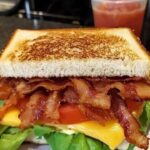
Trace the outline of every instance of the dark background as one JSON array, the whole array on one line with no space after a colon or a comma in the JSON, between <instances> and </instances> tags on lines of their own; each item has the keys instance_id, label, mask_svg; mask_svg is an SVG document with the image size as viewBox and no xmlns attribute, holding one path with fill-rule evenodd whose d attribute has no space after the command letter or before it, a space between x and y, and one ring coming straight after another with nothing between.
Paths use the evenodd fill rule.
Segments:
<instances>
[{"instance_id":1,"label":"dark background","mask_svg":"<svg viewBox=\"0 0 150 150\"><path fill-rule=\"evenodd\" d=\"M69 16L73 18L78 18L81 22L81 23L85 25L89 25L92 24L92 16L91 1L89 0L38 0L34 0L33 8L34 10L43 11L47 13L54 14L62 15L67 16Z\"/></svg>"},{"instance_id":2,"label":"dark background","mask_svg":"<svg viewBox=\"0 0 150 150\"><path fill-rule=\"evenodd\" d=\"M77 23L88 26L92 26L93 24L93 18L92 14L91 1L89 0L24 0L21 5L20 10L25 10L27 13L26 8L26 3L29 3L31 12L34 13L29 17L34 18L48 20L52 20L65 22L72 23ZM24 11L19 11L20 13ZM42 15L41 13L42 11ZM26 16L25 14L24 16Z\"/></svg>"},{"instance_id":3,"label":"dark background","mask_svg":"<svg viewBox=\"0 0 150 150\"><path fill-rule=\"evenodd\" d=\"M93 21L93 17L91 5L91 1L89 0L17 0L15 1L20 1L16 7L12 10L8 12L2 13L0 13L0 29L1 35L7 39L10 35L9 33L11 33L17 28L33 28L37 29L42 28L48 28L79 27L93 27L94 25ZM150 3L148 3L145 17L143 27L143 31L141 36L141 40L142 42L149 51L150 49ZM3 16L8 16L6 17Z\"/></svg>"}]
</instances>

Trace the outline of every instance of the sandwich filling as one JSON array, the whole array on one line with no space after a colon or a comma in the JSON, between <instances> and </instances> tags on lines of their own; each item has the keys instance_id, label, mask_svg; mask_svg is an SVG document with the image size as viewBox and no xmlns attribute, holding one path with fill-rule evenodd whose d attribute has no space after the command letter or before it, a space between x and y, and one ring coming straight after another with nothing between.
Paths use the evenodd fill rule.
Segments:
<instances>
[{"instance_id":1,"label":"sandwich filling","mask_svg":"<svg viewBox=\"0 0 150 150\"><path fill-rule=\"evenodd\" d=\"M116 129L119 130L121 140L125 138L128 142L133 144L141 148L148 149L148 139L141 129L138 119L142 112L145 103L150 97L150 83L143 78L135 77L130 78L126 77L116 78L78 78L70 77L66 78L32 78L28 79L20 78L0 78L0 98L3 105L0 108L0 114L1 124L6 124L9 113L14 111L14 116L16 115L18 118L15 125L23 129L32 127L36 124L46 125L50 126L52 125L56 126L63 125L71 129L79 131L83 133L87 133L86 130L90 127L95 127L100 130L102 135L104 135L103 130L107 129L110 134L116 131L114 127L111 131L112 125L116 126ZM107 137L102 136L97 139L100 139L111 147L109 148L116 148L107 143ZM88 135L95 138L96 136L92 135L89 129ZM123 141L119 141L118 145ZM95 134L100 131L96 131Z\"/></svg>"}]
</instances>

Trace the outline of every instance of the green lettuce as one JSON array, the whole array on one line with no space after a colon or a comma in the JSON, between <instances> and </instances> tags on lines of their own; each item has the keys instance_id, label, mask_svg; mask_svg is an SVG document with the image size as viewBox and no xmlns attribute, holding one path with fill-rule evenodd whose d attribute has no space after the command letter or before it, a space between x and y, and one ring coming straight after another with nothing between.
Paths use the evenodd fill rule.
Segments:
<instances>
[{"instance_id":1,"label":"green lettuce","mask_svg":"<svg viewBox=\"0 0 150 150\"><path fill-rule=\"evenodd\" d=\"M0 107L4 106L5 102L4 100L0 100Z\"/></svg>"},{"instance_id":2,"label":"green lettuce","mask_svg":"<svg viewBox=\"0 0 150 150\"><path fill-rule=\"evenodd\" d=\"M15 134L21 132L21 129L19 128L12 127L14 128L10 127L9 128L8 127L6 131L5 129L5 133L10 134Z\"/></svg>"},{"instance_id":3,"label":"green lettuce","mask_svg":"<svg viewBox=\"0 0 150 150\"><path fill-rule=\"evenodd\" d=\"M148 129L148 127L150 123L150 102L146 102L146 103L143 110L142 114L139 119L139 120L141 127L142 131L144 131L146 133Z\"/></svg>"},{"instance_id":4,"label":"green lettuce","mask_svg":"<svg viewBox=\"0 0 150 150\"><path fill-rule=\"evenodd\" d=\"M62 133L54 128L47 127L45 126L36 125L33 127L34 133L35 135L39 137L45 136L44 137L49 145L52 147L52 150L60 150L60 146L61 148L61 150L110 150L108 146L101 142L95 139L89 137L83 134L79 133L74 134L70 134L70 135Z\"/></svg>"},{"instance_id":5,"label":"green lettuce","mask_svg":"<svg viewBox=\"0 0 150 150\"><path fill-rule=\"evenodd\" d=\"M136 145L130 144L129 145L127 150L134 150L135 146Z\"/></svg>"},{"instance_id":6,"label":"green lettuce","mask_svg":"<svg viewBox=\"0 0 150 150\"><path fill-rule=\"evenodd\" d=\"M0 125L0 135L7 130L5 129L8 129L8 126Z\"/></svg>"},{"instance_id":7,"label":"green lettuce","mask_svg":"<svg viewBox=\"0 0 150 150\"><path fill-rule=\"evenodd\" d=\"M77 134L68 135L63 133L58 132L54 132L52 133L44 136L47 141L47 143L51 146L53 150L60 150L60 148L61 146L61 150L110 150L108 146L101 142L97 140L84 135L84 134L79 133Z\"/></svg>"},{"instance_id":8,"label":"green lettuce","mask_svg":"<svg viewBox=\"0 0 150 150\"><path fill-rule=\"evenodd\" d=\"M34 125L33 130L35 135L39 137L40 138L46 134L49 134L55 131L54 128L40 125Z\"/></svg>"},{"instance_id":9,"label":"green lettuce","mask_svg":"<svg viewBox=\"0 0 150 150\"><path fill-rule=\"evenodd\" d=\"M60 150L60 146L62 150L68 150L69 147L72 141L73 135L69 135L57 132L52 132L54 133L48 134L44 136L47 142L52 148L54 150Z\"/></svg>"},{"instance_id":10,"label":"green lettuce","mask_svg":"<svg viewBox=\"0 0 150 150\"><path fill-rule=\"evenodd\" d=\"M60 146L61 148L61 150L110 150L108 147L108 146L97 140L89 137L83 134L79 133L74 134L70 134L70 135L62 133L54 128L45 126L37 125L36 124L33 128L27 129L23 131L22 130L18 128L14 128L6 126L0 126L0 150L17 150L29 135L34 133L35 135L36 136L40 138L43 137L45 138L47 142L52 148L52 150L60 150Z\"/></svg>"},{"instance_id":11,"label":"green lettuce","mask_svg":"<svg viewBox=\"0 0 150 150\"><path fill-rule=\"evenodd\" d=\"M75 134L73 137L73 138L70 145L69 144L68 150L84 150L82 149L86 150L89 150L89 147L87 142L86 139L85 135L81 134Z\"/></svg>"},{"instance_id":12,"label":"green lettuce","mask_svg":"<svg viewBox=\"0 0 150 150\"><path fill-rule=\"evenodd\" d=\"M28 129L23 131L19 131L19 128L17 131L17 128L11 128L11 130L10 128L8 132L8 130L4 130L7 131L2 133L4 134L1 134L0 141L0 150L17 150L20 146L25 140L29 135L31 133L31 129ZM5 129L5 126L4 127Z\"/></svg>"}]
</instances>

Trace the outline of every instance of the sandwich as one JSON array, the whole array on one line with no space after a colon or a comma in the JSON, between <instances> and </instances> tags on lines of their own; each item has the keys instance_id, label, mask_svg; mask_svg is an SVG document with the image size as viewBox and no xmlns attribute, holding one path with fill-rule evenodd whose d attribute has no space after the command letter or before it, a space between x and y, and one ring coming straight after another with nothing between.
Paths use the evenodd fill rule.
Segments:
<instances>
[{"instance_id":1,"label":"sandwich","mask_svg":"<svg viewBox=\"0 0 150 150\"><path fill-rule=\"evenodd\" d=\"M130 150L138 147L141 149L148 149L149 143L147 135L150 121L150 57L148 53L130 29L126 28L112 28L108 29L61 29L39 30L16 30L8 43L1 53L0 58L0 146L0 150L18 150L25 141L29 141L47 144L51 146L52 150L110 150L119 149L123 150L127 149ZM124 141L126 146L121 147Z\"/></svg>"}]
</instances>

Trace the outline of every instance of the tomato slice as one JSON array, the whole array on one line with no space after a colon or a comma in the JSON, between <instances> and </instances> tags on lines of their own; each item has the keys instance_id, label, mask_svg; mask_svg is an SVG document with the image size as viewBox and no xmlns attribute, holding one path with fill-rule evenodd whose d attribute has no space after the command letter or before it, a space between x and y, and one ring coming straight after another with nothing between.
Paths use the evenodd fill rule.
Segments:
<instances>
[{"instance_id":1,"label":"tomato slice","mask_svg":"<svg viewBox=\"0 0 150 150\"><path fill-rule=\"evenodd\" d=\"M60 116L60 123L65 124L71 124L83 122L88 120L87 119L86 117L82 112L77 105L67 104L63 104L65 105L60 106L59 110Z\"/></svg>"}]
</instances>

